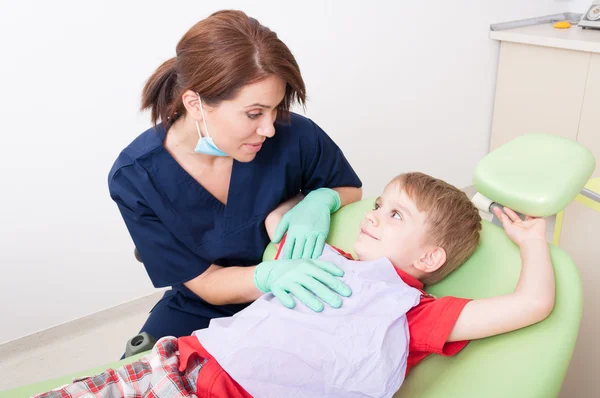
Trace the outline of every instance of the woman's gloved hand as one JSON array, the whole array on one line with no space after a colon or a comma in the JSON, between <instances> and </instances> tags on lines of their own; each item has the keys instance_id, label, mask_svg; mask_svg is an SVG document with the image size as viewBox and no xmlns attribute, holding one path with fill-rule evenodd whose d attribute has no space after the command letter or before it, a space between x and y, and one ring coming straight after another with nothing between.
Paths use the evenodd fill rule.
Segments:
<instances>
[{"instance_id":1,"label":"woman's gloved hand","mask_svg":"<svg viewBox=\"0 0 600 398\"><path fill-rule=\"evenodd\" d=\"M329 232L330 224L330 214L340 209L341 201L339 195L336 191L328 188L320 188L309 193L306 197L283 216L274 233L273 243L279 243L287 231L287 236L279 259L316 259L321 255Z\"/></svg>"},{"instance_id":2,"label":"woman's gloved hand","mask_svg":"<svg viewBox=\"0 0 600 398\"><path fill-rule=\"evenodd\" d=\"M341 307L342 301L339 295L347 297L351 295L351 289L337 277L344 276L344 271L332 263L317 260L305 259L295 260L274 260L262 262L255 268L254 277L254 282L257 288L264 293L272 292L283 305L289 308L294 308L295 302L290 293L314 311L319 312L324 309L324 305L317 297L334 308Z\"/></svg>"}]
</instances>

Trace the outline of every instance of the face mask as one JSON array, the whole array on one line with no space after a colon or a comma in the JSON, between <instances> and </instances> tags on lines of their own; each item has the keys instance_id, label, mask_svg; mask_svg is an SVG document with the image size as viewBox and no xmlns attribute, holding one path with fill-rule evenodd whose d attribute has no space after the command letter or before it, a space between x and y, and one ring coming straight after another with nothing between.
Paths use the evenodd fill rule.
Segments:
<instances>
[{"instance_id":1,"label":"face mask","mask_svg":"<svg viewBox=\"0 0 600 398\"><path fill-rule=\"evenodd\" d=\"M203 137L200 130L198 122L196 120L196 125L199 136L199 140L195 149L195 152L204 154L212 156L230 156L218 148L209 135L201 99L198 93L197 93L200 105L200 108L207 137Z\"/></svg>"}]
</instances>

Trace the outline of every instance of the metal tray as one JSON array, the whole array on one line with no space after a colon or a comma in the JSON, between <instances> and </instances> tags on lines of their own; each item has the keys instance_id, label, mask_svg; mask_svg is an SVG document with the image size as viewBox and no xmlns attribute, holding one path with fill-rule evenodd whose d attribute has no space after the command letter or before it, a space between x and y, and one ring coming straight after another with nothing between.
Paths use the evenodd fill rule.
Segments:
<instances>
[{"instance_id":1,"label":"metal tray","mask_svg":"<svg viewBox=\"0 0 600 398\"><path fill-rule=\"evenodd\" d=\"M555 14L544 16L525 19L494 24L490 25L490 30L494 31L511 29L535 25L559 22L560 21L567 21L573 25L577 25L584 14L580 13L564 12L566 13Z\"/></svg>"}]
</instances>

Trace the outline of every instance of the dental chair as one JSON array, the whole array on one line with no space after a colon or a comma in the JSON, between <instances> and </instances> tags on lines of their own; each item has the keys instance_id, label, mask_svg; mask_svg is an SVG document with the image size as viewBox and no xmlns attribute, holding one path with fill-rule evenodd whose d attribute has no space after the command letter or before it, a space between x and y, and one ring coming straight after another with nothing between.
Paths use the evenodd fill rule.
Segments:
<instances>
[{"instance_id":1,"label":"dental chair","mask_svg":"<svg viewBox=\"0 0 600 398\"><path fill-rule=\"evenodd\" d=\"M595 167L594 157L584 146L561 137L533 134L519 137L486 155L477 166L474 175L474 184L478 192L473 200L483 218L480 244L475 253L458 269L442 281L425 289L437 297L449 295L476 299L510 293L514 290L520 274L521 262L518 247L510 241L491 211L494 206L507 206L522 214L543 217L551 216L561 211L578 195L590 177ZM550 316L540 323L509 333L471 342L464 350L454 357L430 356L412 370L395 397L487 397L509 397L546 398L558 395L572 355L579 329L582 307L582 292L581 283L576 266L565 252L549 243L556 281L556 297L555 306ZM357 236L359 223L374 202L371 198L344 207L333 215L328 243L353 254L352 245ZM143 353L122 360L78 373L0 393L0 397L23 397L49 390L71 382L73 377L93 374L131 362L141 357ZM272 259L276 252L271 244L264 253L264 259Z\"/></svg>"}]
</instances>

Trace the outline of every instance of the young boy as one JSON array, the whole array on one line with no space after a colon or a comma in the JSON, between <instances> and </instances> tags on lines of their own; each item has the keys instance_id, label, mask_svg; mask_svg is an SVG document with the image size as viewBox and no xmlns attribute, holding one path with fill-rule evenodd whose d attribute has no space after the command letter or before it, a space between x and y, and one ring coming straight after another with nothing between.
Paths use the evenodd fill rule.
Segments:
<instances>
[{"instance_id":1,"label":"young boy","mask_svg":"<svg viewBox=\"0 0 600 398\"><path fill-rule=\"evenodd\" d=\"M353 247L358 259L354 260L347 254L327 245L320 260L344 272L343 279L353 290L340 309L328 308L318 314L300 305L291 310L280 304L272 294L266 294L236 316L212 320L210 327L183 338L162 338L151 353L140 361L84 380L40 397L88 396L125 396L136 393L145 396L196 396L235 397L266 396L391 396L396 392L408 372L430 354L455 355L473 340L511 331L539 322L549 315L554 305L554 276L545 235L545 220L528 218L523 222L511 209L495 210L509 237L521 249L522 269L518 285L512 294L487 299L471 300L453 297L434 298L423 291L423 285L437 283L462 264L477 247L481 225L478 212L463 192L442 181L421 173L409 173L398 176L390 182L360 225L360 233ZM296 203L292 200L276 209L265 221L270 237L284 213ZM299 262L317 260L290 260Z\"/></svg>"}]
</instances>

